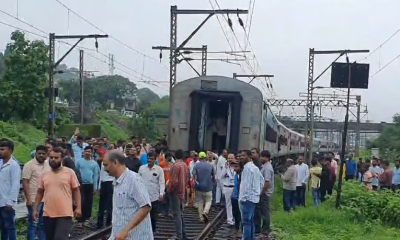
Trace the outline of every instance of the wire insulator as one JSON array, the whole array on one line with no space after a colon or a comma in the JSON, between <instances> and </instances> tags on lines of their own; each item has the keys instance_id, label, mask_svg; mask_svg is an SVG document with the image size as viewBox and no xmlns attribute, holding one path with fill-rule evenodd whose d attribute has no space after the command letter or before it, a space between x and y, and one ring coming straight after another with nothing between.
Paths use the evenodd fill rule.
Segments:
<instances>
[{"instance_id":1,"label":"wire insulator","mask_svg":"<svg viewBox=\"0 0 400 240\"><path fill-rule=\"evenodd\" d=\"M181 53L183 54L192 54L194 52L187 50L186 50Z\"/></svg>"},{"instance_id":2,"label":"wire insulator","mask_svg":"<svg viewBox=\"0 0 400 240\"><path fill-rule=\"evenodd\" d=\"M98 42L96 37L95 42L95 46L97 53L98 51L98 46L99 48Z\"/></svg>"},{"instance_id":3,"label":"wire insulator","mask_svg":"<svg viewBox=\"0 0 400 240\"><path fill-rule=\"evenodd\" d=\"M232 21L229 16L229 14L227 14L228 23L229 27L233 30L233 25Z\"/></svg>"},{"instance_id":4,"label":"wire insulator","mask_svg":"<svg viewBox=\"0 0 400 240\"><path fill-rule=\"evenodd\" d=\"M238 21L240 25L243 29L245 28L244 25L243 21L239 16L238 14Z\"/></svg>"},{"instance_id":5,"label":"wire insulator","mask_svg":"<svg viewBox=\"0 0 400 240\"><path fill-rule=\"evenodd\" d=\"M163 55L162 54L162 50L160 50L159 56L160 62L161 62Z\"/></svg>"}]
</instances>

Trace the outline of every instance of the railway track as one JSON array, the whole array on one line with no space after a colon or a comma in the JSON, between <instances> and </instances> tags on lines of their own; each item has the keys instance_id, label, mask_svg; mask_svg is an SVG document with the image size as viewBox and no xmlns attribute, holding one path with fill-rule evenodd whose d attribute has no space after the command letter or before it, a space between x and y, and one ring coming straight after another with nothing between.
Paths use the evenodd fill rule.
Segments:
<instances>
[{"instance_id":1,"label":"railway track","mask_svg":"<svg viewBox=\"0 0 400 240\"><path fill-rule=\"evenodd\" d=\"M216 231L216 227L221 226L225 220L225 213L224 209L218 208L219 209L210 210L209 215L209 223L199 222L199 218L197 209L191 208L186 208L184 211L185 227L188 240L203 240L210 239L209 235ZM172 218L163 216L158 218L157 225L157 229L154 235L154 240L176 240L175 232L175 228L174 223ZM111 226L88 234L85 236L72 236L72 240L97 240L108 239L111 232Z\"/></svg>"}]
</instances>

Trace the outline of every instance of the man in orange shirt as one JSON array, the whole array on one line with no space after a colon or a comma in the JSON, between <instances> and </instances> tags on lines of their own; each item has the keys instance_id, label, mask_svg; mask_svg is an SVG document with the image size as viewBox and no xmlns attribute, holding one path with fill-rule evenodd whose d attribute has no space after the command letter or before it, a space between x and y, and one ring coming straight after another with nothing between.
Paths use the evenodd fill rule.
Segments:
<instances>
[{"instance_id":1,"label":"man in orange shirt","mask_svg":"<svg viewBox=\"0 0 400 240\"><path fill-rule=\"evenodd\" d=\"M163 157L160 155L161 157L158 159L159 161L158 165L163 169L164 173L165 183L167 184L169 180L170 170L172 166L171 160L172 158L172 154L168 152L166 152ZM162 205L164 212L165 216L169 216L171 217L173 216L169 214L169 194L166 192L164 196L164 202L163 200Z\"/></svg>"},{"instance_id":2,"label":"man in orange shirt","mask_svg":"<svg viewBox=\"0 0 400 240\"><path fill-rule=\"evenodd\" d=\"M38 183L38 188L35 203L35 207L33 215L36 220L38 219L38 209L41 202L44 202L43 213L43 218L44 230L47 240L65 240L69 239L69 232L72 224L73 210L73 198L76 202L75 217L80 217L81 213L81 199L78 180L76 174L72 169L62 166L63 151L57 148L52 150L49 157L49 164L52 170L44 172L41 176Z\"/></svg>"}]
</instances>

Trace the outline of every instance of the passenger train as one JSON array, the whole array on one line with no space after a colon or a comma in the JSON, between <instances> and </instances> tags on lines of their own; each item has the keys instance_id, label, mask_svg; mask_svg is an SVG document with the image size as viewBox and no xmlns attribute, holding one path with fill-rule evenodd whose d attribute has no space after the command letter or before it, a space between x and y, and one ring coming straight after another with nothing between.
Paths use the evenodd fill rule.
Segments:
<instances>
[{"instance_id":1,"label":"passenger train","mask_svg":"<svg viewBox=\"0 0 400 240\"><path fill-rule=\"evenodd\" d=\"M229 149L235 151L242 149L250 149L256 147L262 150L270 150L272 157L304 154L306 143L305 136L288 128L281 123L272 112L269 106L264 102L261 90L243 81L232 78L220 76L201 76L177 83L172 90L172 99L170 119L171 125L169 134L170 138L169 146L172 150L177 149L202 151L208 149L214 150ZM330 152L338 149L338 144L322 139L313 139L312 152Z\"/></svg>"}]
</instances>

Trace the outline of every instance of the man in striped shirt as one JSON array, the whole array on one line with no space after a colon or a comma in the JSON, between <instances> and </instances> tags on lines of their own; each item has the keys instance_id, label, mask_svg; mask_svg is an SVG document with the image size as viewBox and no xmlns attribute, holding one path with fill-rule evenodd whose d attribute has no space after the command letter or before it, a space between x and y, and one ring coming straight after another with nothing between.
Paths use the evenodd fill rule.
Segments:
<instances>
[{"instance_id":1,"label":"man in striped shirt","mask_svg":"<svg viewBox=\"0 0 400 240\"><path fill-rule=\"evenodd\" d=\"M142 178L136 173L127 169L124 162L125 158L124 154L118 150L112 150L106 154L103 160L104 170L116 178L114 189L113 203L112 232L109 240L153 240L154 238L151 225L150 216L151 204L148 192Z\"/></svg>"},{"instance_id":2,"label":"man in striped shirt","mask_svg":"<svg viewBox=\"0 0 400 240\"><path fill-rule=\"evenodd\" d=\"M255 231L254 216L256 205L259 202L261 190L264 184L264 180L259 169L253 162L251 158L251 150L243 150L241 154L241 160L244 164L244 168L241 177L241 183L239 191L239 203L241 211L242 224L243 228L243 240L255 240Z\"/></svg>"}]
</instances>

